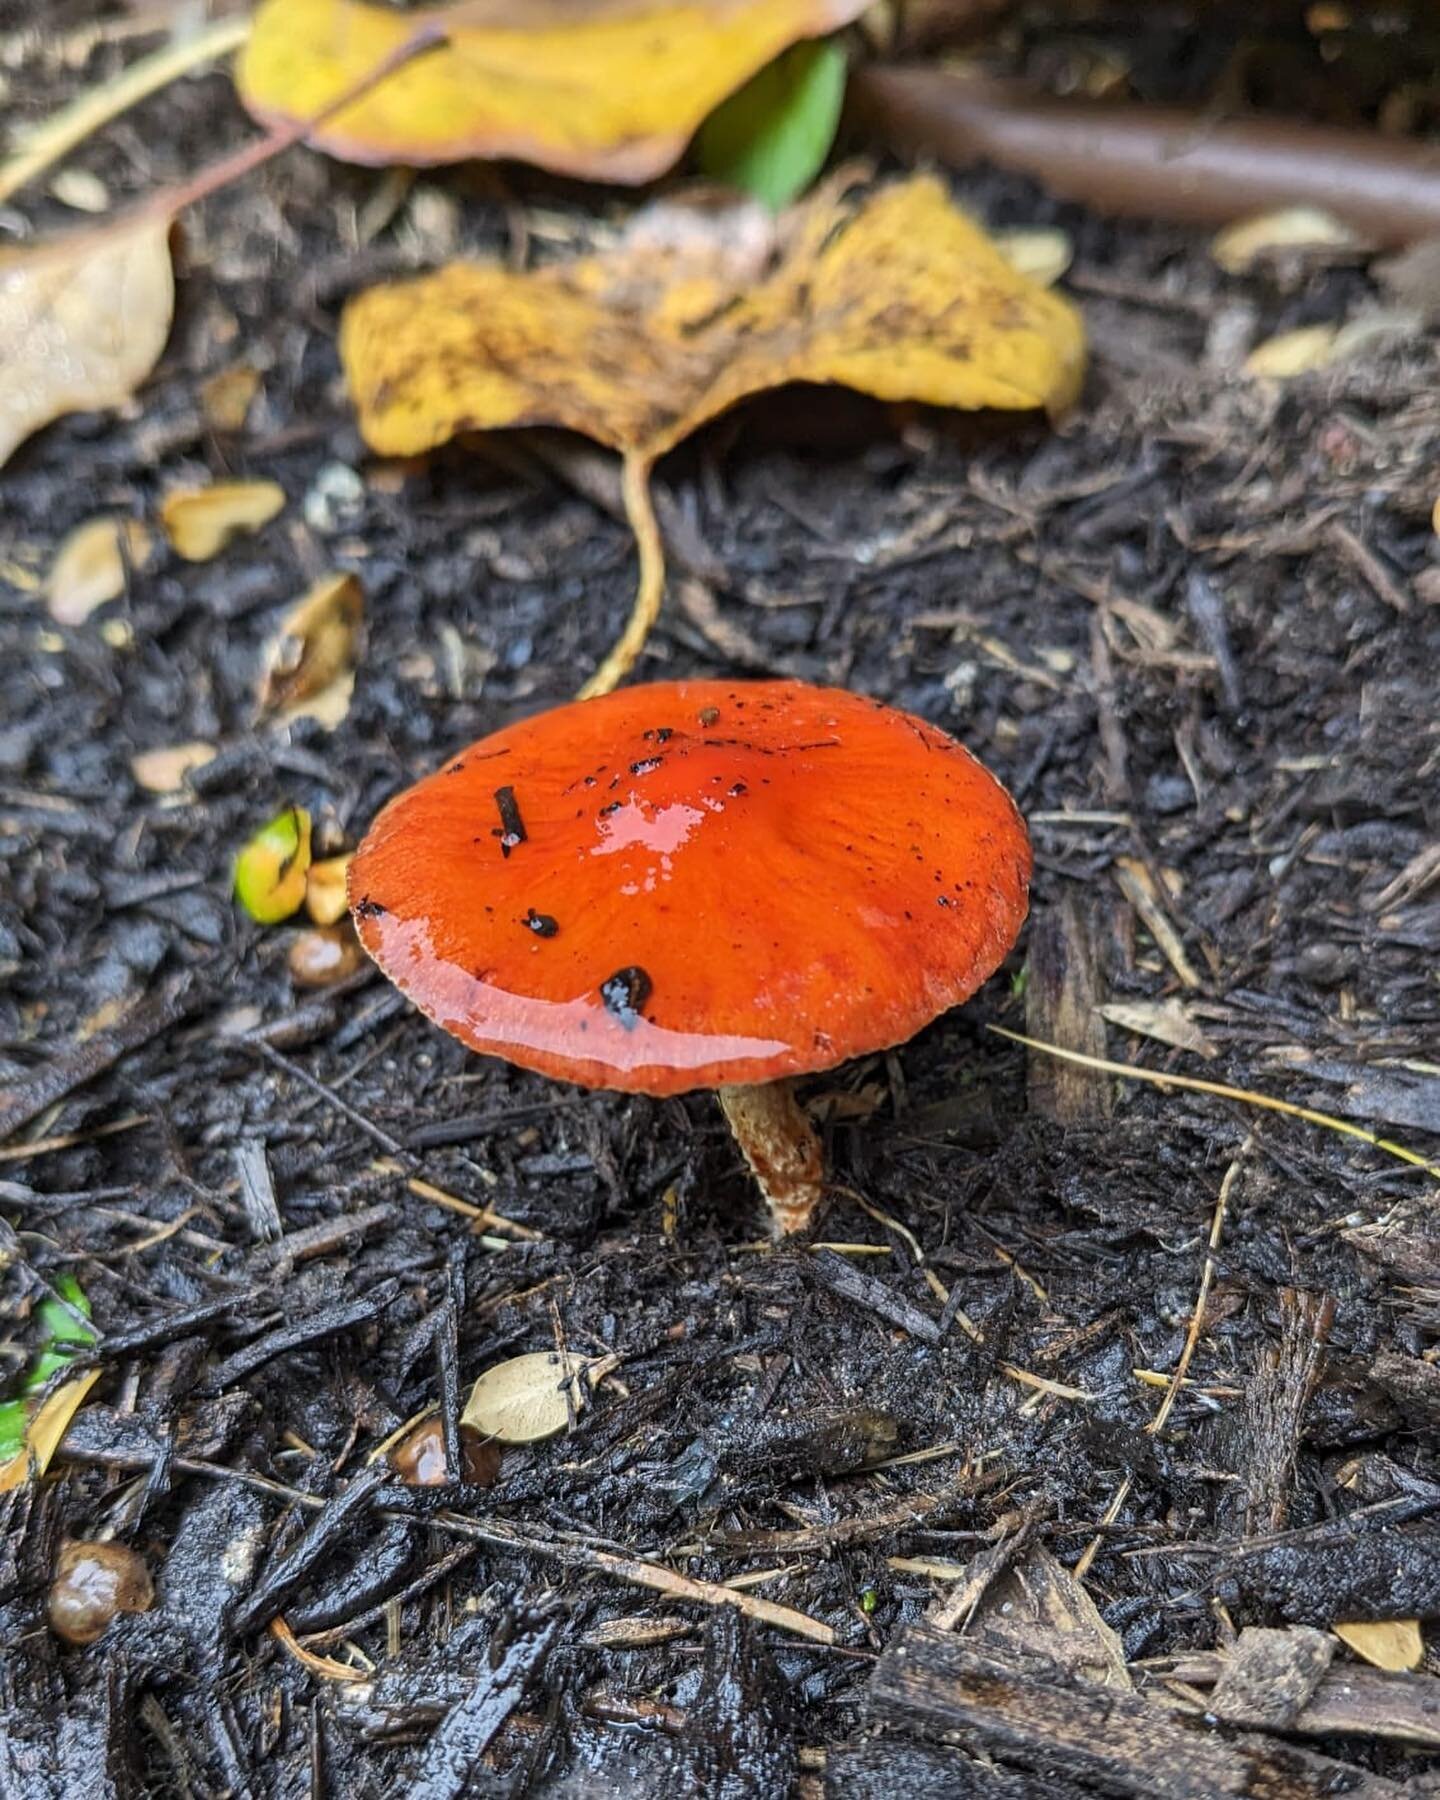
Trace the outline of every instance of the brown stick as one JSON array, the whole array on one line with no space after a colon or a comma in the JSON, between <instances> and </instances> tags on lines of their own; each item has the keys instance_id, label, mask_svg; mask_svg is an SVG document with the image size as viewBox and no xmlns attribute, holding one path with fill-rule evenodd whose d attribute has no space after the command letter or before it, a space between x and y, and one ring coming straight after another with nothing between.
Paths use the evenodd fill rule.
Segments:
<instances>
[{"instance_id":1,"label":"brown stick","mask_svg":"<svg viewBox=\"0 0 1440 1800\"><path fill-rule=\"evenodd\" d=\"M850 87L851 114L866 131L904 154L930 154L959 165L984 160L1033 175L1057 195L1109 212L1200 224L1218 224L1275 207L1305 203L1325 208L1380 246L1401 245L1440 233L1440 148L1416 141L1271 118L1218 121L1184 109L1062 101L1037 96L1022 84L900 66L857 69Z\"/></svg>"}]
</instances>

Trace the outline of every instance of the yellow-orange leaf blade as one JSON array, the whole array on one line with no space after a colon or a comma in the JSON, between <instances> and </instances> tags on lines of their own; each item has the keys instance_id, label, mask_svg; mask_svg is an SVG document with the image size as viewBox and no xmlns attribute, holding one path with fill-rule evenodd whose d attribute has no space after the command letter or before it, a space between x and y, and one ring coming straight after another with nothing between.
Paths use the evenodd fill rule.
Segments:
<instances>
[{"instance_id":1,"label":"yellow-orange leaf blade","mask_svg":"<svg viewBox=\"0 0 1440 1800\"><path fill-rule=\"evenodd\" d=\"M671 224L662 237L642 222L614 252L526 275L484 265L455 264L419 280L373 289L350 303L342 324L340 351L365 436L376 449L393 456L419 453L465 430L546 424L576 429L616 449L654 457L745 396L797 381L844 385L886 400L968 408L1061 409L1075 397L1083 371L1084 331L1073 307L1014 270L933 177L917 177L854 200L827 189L790 215L776 261L761 275L741 214L697 222L691 242Z\"/></svg>"},{"instance_id":2,"label":"yellow-orange leaf blade","mask_svg":"<svg viewBox=\"0 0 1440 1800\"><path fill-rule=\"evenodd\" d=\"M168 245L169 221L148 222L126 231L78 234L72 246L63 242L0 254L0 467L29 435L64 414L112 407L126 400L154 366L170 332L174 295L173 272Z\"/></svg>"},{"instance_id":3,"label":"yellow-orange leaf blade","mask_svg":"<svg viewBox=\"0 0 1440 1800\"><path fill-rule=\"evenodd\" d=\"M266 0L236 70L240 97L255 116L272 123L315 116L428 22L440 23L447 41L316 127L310 141L340 157L363 163L438 163L477 157L512 157L560 172L623 182L645 182L674 165L703 117L791 42L831 31L863 11L864 0L532 0L463 4L417 12L351 0Z\"/></svg>"}]
</instances>

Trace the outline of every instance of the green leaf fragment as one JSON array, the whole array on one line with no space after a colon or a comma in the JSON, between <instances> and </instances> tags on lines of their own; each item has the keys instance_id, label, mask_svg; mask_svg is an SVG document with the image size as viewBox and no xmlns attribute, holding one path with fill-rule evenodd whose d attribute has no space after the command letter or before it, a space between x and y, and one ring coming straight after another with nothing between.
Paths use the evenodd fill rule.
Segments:
<instances>
[{"instance_id":1,"label":"green leaf fragment","mask_svg":"<svg viewBox=\"0 0 1440 1800\"><path fill-rule=\"evenodd\" d=\"M91 1306L78 1281L67 1273L54 1284L60 1299L48 1296L35 1310L35 1322L41 1338L40 1348L21 1384L20 1396L0 1404L0 1464L12 1459L23 1447L31 1400L57 1373L68 1367L74 1359L72 1347L94 1343L96 1334L84 1321L90 1317Z\"/></svg>"},{"instance_id":2,"label":"green leaf fragment","mask_svg":"<svg viewBox=\"0 0 1440 1800\"><path fill-rule=\"evenodd\" d=\"M305 900L307 874L311 860L311 818L302 807L290 807L263 826L244 846L235 863L234 891L239 902L252 919L261 924L278 923L294 914Z\"/></svg>"},{"instance_id":3,"label":"green leaf fragment","mask_svg":"<svg viewBox=\"0 0 1440 1800\"><path fill-rule=\"evenodd\" d=\"M805 191L823 166L838 130L846 82L847 60L843 47L833 39L801 42L783 53L716 109L701 127L696 140L696 159L702 173L741 189L777 212Z\"/></svg>"}]
</instances>

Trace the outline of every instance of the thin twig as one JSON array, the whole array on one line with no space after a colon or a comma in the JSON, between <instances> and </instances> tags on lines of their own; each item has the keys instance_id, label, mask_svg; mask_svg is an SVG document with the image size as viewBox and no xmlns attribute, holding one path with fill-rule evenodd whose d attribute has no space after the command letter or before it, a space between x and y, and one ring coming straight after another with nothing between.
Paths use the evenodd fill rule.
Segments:
<instances>
[{"instance_id":1,"label":"thin twig","mask_svg":"<svg viewBox=\"0 0 1440 1800\"><path fill-rule=\"evenodd\" d=\"M25 146L0 165L0 203L6 200L97 131L140 102L205 61L227 55L244 43L252 22L246 15L217 20L194 36L167 45L135 62L115 79L82 94L26 135Z\"/></svg>"}]
</instances>

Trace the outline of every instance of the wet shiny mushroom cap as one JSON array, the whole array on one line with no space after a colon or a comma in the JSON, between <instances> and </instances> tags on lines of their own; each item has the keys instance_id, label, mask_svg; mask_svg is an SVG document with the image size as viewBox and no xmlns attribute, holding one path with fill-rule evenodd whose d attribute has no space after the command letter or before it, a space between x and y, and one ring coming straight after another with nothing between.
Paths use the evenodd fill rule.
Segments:
<instances>
[{"instance_id":1,"label":"wet shiny mushroom cap","mask_svg":"<svg viewBox=\"0 0 1440 1800\"><path fill-rule=\"evenodd\" d=\"M538 715L480 741L384 808L349 868L350 906L366 950L422 1011L474 1049L573 1083L662 1095L809 1073L906 1040L937 1015L968 997L1001 963L1025 917L1031 856L1026 830L1007 792L961 745L925 722L866 698L801 683L692 681L635 687Z\"/></svg>"}]
</instances>

